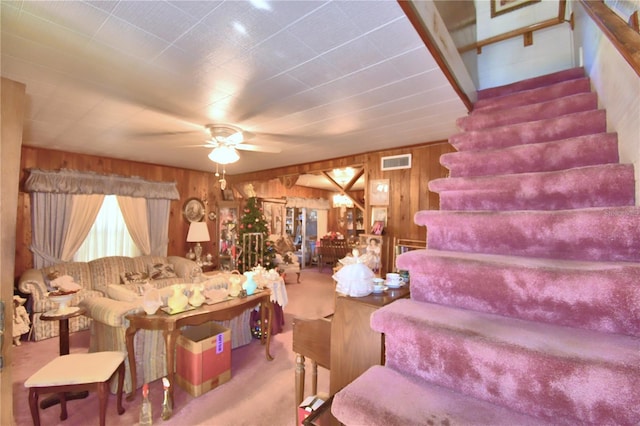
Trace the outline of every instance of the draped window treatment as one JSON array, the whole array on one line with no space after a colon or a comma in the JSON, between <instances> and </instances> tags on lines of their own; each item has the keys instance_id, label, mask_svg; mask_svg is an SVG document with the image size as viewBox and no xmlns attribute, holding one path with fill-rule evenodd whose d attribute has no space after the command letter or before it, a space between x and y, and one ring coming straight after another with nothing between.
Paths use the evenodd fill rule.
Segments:
<instances>
[{"instance_id":1,"label":"draped window treatment","mask_svg":"<svg viewBox=\"0 0 640 426\"><path fill-rule=\"evenodd\" d=\"M320 198L314 199L295 197L286 197L286 207L303 208L313 209L318 210L329 210L330 208L329 200Z\"/></svg>"},{"instance_id":2,"label":"draped window treatment","mask_svg":"<svg viewBox=\"0 0 640 426\"><path fill-rule=\"evenodd\" d=\"M151 254L149 235L149 229L147 215L146 200L142 198L137 198L118 196L117 199L126 225L133 240L142 253L145 255Z\"/></svg>"},{"instance_id":3,"label":"draped window treatment","mask_svg":"<svg viewBox=\"0 0 640 426\"><path fill-rule=\"evenodd\" d=\"M127 227L135 242L143 253L162 256L167 252L169 210L170 200L180 199L175 182L158 182L148 181L138 177L126 177L68 170L50 171L31 169L25 184L26 191L31 193L32 212L32 243L30 248L34 255L34 268L40 268L71 259L86 237L101 206L103 196L113 194L117 196Z\"/></svg>"},{"instance_id":4,"label":"draped window treatment","mask_svg":"<svg viewBox=\"0 0 640 426\"><path fill-rule=\"evenodd\" d=\"M80 247L87 236L100 210L105 196L102 194L94 194L88 195L82 194L72 195L72 208L70 214L70 223L75 225L68 227L61 254L59 259L65 262L72 260L73 256Z\"/></svg>"}]
</instances>

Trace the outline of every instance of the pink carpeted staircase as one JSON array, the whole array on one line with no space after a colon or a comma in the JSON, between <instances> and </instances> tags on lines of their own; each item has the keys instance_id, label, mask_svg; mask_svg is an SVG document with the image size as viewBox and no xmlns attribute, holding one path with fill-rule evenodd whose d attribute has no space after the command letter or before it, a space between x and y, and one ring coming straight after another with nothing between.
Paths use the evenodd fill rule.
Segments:
<instances>
[{"instance_id":1,"label":"pink carpeted staircase","mask_svg":"<svg viewBox=\"0 0 640 426\"><path fill-rule=\"evenodd\" d=\"M372 368L334 396L332 413L346 425L466 424L471 425L577 425L640 425L640 208L635 206L633 165L619 164L616 133L606 133L605 111L597 110L596 99L580 67L480 92L473 113L457 121L463 132L449 138L458 152L443 155L440 162L450 170L450 177L430 182L429 189L441 195L441 210L416 212L415 222L428 228L428 249L408 252L397 259L397 268L411 271L411 299L400 300L372 314L371 328L385 334L386 365Z\"/></svg>"}]
</instances>

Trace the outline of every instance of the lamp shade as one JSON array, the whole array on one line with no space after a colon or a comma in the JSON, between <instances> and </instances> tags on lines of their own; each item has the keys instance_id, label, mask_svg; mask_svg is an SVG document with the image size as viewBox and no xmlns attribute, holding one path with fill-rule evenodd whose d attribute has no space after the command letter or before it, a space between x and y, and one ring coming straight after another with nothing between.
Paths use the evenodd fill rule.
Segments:
<instances>
[{"instance_id":1,"label":"lamp shade","mask_svg":"<svg viewBox=\"0 0 640 426\"><path fill-rule=\"evenodd\" d=\"M208 156L211 161L221 164L228 164L233 163L239 160L239 155L236 149L232 147L225 145L220 145L211 151Z\"/></svg>"},{"instance_id":2,"label":"lamp shade","mask_svg":"<svg viewBox=\"0 0 640 426\"><path fill-rule=\"evenodd\" d=\"M199 242L210 241L210 237L208 229L206 222L191 222L189 228L187 238L187 242Z\"/></svg>"}]
</instances>

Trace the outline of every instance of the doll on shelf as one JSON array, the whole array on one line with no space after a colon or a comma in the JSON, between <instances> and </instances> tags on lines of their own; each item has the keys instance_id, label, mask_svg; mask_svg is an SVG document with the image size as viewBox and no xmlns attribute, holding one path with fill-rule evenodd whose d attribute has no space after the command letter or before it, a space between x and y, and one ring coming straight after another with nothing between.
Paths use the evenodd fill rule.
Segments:
<instances>
[{"instance_id":1,"label":"doll on shelf","mask_svg":"<svg viewBox=\"0 0 640 426\"><path fill-rule=\"evenodd\" d=\"M14 345L18 346L22 343L20 339L22 335L29 332L31 323L29 315L24 306L26 299L21 297L15 294L13 297L14 310L13 321L13 341Z\"/></svg>"}]
</instances>

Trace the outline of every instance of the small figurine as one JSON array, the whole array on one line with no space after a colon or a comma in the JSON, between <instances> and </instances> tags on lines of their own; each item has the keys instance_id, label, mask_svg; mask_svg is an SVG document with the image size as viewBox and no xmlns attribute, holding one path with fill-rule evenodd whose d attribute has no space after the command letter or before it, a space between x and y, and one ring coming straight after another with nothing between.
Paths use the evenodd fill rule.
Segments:
<instances>
[{"instance_id":1,"label":"small figurine","mask_svg":"<svg viewBox=\"0 0 640 426\"><path fill-rule=\"evenodd\" d=\"M21 343L21 335L29 332L31 323L29 315L24 306L26 299L21 297L15 294L13 297L14 306L13 325L13 342L15 346L19 346Z\"/></svg>"}]
</instances>

